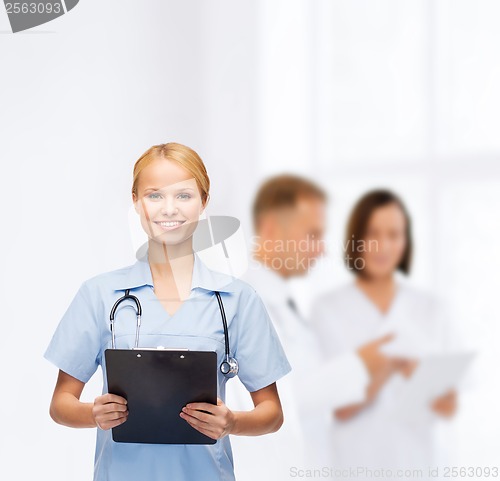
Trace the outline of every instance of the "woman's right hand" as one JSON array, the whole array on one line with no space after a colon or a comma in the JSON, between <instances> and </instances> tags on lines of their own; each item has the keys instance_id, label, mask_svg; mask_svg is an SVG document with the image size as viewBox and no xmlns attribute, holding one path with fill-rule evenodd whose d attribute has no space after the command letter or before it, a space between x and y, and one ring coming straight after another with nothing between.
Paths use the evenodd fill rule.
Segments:
<instances>
[{"instance_id":1,"label":"woman's right hand","mask_svg":"<svg viewBox=\"0 0 500 481\"><path fill-rule=\"evenodd\" d=\"M92 414L97 427L103 430L108 430L125 422L128 416L127 401L126 399L118 395L108 393L97 397L94 401L94 404L92 408Z\"/></svg>"}]
</instances>

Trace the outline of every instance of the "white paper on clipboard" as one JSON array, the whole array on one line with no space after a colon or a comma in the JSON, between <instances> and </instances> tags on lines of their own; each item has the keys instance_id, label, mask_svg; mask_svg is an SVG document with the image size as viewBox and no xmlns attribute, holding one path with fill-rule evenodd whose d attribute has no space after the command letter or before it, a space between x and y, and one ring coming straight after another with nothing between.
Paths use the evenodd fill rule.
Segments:
<instances>
[{"instance_id":1,"label":"white paper on clipboard","mask_svg":"<svg viewBox=\"0 0 500 481\"><path fill-rule=\"evenodd\" d=\"M405 382L400 391L394 414L409 421L418 422L431 413L430 405L436 398L457 387L475 356L476 352L458 352L454 353L428 355L420 360L412 376Z\"/></svg>"}]
</instances>

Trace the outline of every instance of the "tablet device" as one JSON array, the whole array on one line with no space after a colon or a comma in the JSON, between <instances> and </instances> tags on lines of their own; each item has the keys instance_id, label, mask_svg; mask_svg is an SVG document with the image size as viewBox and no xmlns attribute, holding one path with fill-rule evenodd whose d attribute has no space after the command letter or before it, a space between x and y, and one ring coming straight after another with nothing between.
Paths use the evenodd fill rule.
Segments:
<instances>
[{"instance_id":1,"label":"tablet device","mask_svg":"<svg viewBox=\"0 0 500 481\"><path fill-rule=\"evenodd\" d=\"M415 371L409 379L405 381L393 410L394 415L407 422L419 423L427 419L431 413L430 403L438 397L453 389L457 388L461 380L475 357L476 353L471 351L429 355L420 360Z\"/></svg>"},{"instance_id":2,"label":"tablet device","mask_svg":"<svg viewBox=\"0 0 500 481\"><path fill-rule=\"evenodd\" d=\"M106 349L105 354L108 392L119 395L127 399L129 413L127 421L111 430L114 442L131 443L172 444L213 444L217 441L201 433L192 427L179 415L183 407L189 402L207 402L215 405L217 401L217 353L210 351L201 351L154 349Z\"/></svg>"}]
</instances>

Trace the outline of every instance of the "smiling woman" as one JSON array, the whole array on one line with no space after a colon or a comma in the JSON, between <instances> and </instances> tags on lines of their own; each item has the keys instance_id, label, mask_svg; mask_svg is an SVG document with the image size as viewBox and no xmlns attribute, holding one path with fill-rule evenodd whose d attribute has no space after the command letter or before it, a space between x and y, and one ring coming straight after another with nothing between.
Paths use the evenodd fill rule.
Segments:
<instances>
[{"instance_id":1,"label":"smiling woman","mask_svg":"<svg viewBox=\"0 0 500 481\"><path fill-rule=\"evenodd\" d=\"M199 219L208 202L210 182L203 162L194 150L180 144L172 143L154 146L144 153L134 166L132 200L148 238L148 253L133 265L96 276L84 282L61 320L44 356L60 369L49 412L56 422L73 427L98 427L94 476L95 481L118 479L124 481L141 479L186 481L195 479L214 480L234 480L232 453L228 435L261 435L279 430L284 418L275 382L291 369L262 301L252 287L242 281L208 269L193 251L192 238ZM191 403L181 409L178 415L193 428L218 442L206 445L158 445L117 443L113 441L110 429L127 421L129 407L125 398L108 393L104 352L112 344L106 315L117 300L127 290L143 302L142 332L148 347L187 348L191 350L216 351L219 366L227 357L225 335L220 322L217 291L224 302L231 348L239 364L238 376L250 393L254 406L253 410L233 412L225 403L225 384L231 376L220 368L217 372L217 404ZM91 403L81 403L80 396L84 387L100 364L104 375L102 394ZM130 308L121 311L120 334L115 337L120 348L133 348L135 322L130 322Z\"/></svg>"},{"instance_id":2,"label":"smiling woman","mask_svg":"<svg viewBox=\"0 0 500 481\"><path fill-rule=\"evenodd\" d=\"M189 248L191 241L191 236L196 228L199 217L203 212L208 201L209 178L203 164L195 152L177 144L168 144L164 146L157 146L150 148L136 163L134 170L134 179L132 194L136 212L140 215L142 227L153 241L170 246L172 257L181 257L185 248ZM170 234L161 236L166 232ZM152 254L156 256L156 250Z\"/></svg>"},{"instance_id":3,"label":"smiling woman","mask_svg":"<svg viewBox=\"0 0 500 481\"><path fill-rule=\"evenodd\" d=\"M364 194L355 205L349 218L346 233L346 246L353 242L364 249L347 249L343 254L345 264L354 276L353 281L321 296L316 300L311 318L326 357L355 349L366 351L363 346L388 333L392 336L389 343L380 350L379 361L384 366L372 379L366 390L365 399L356 403L347 403L332 412L329 438L332 443L331 458L341 473L335 479L347 481L349 469L362 466L364 470L410 470L423 473L439 462L439 448L436 428L439 417L450 419L457 409L457 392L452 380L435 387L435 395L417 408L418 404L405 403L406 380L412 377L419 363L434 355L444 355L461 350L461 342L440 300L430 293L415 287L396 271L409 274L413 247L411 217L401 198L389 190L377 189Z\"/></svg>"}]
</instances>

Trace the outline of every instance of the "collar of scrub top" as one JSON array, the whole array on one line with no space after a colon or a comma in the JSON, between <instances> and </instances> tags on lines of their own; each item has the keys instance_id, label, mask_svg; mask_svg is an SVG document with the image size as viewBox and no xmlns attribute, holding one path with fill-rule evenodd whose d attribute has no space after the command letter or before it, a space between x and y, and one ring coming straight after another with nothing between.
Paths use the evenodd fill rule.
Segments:
<instances>
[{"instance_id":1,"label":"collar of scrub top","mask_svg":"<svg viewBox=\"0 0 500 481\"><path fill-rule=\"evenodd\" d=\"M234 292L234 287L232 284L234 277L209 269L202 261L196 251L194 254L194 262L190 298L193 297L193 292L197 289L201 289L207 291ZM116 291L121 290L131 289L147 285L153 288L154 286L148 259L147 251L146 254L137 260L122 281L115 289Z\"/></svg>"},{"instance_id":2,"label":"collar of scrub top","mask_svg":"<svg viewBox=\"0 0 500 481\"><path fill-rule=\"evenodd\" d=\"M234 377L238 372L238 363L236 359L230 355L230 350L227 323L219 292L225 292L229 293L234 292L234 277L209 269L205 265L194 251L194 261L190 295L188 299L192 298L193 294L196 289L201 289L205 291L216 292L216 296L218 301L224 326L225 344L225 358L220 367L221 372L228 377ZM119 287L115 288L115 291L122 290L127 291L131 289L147 285L153 288L154 286L148 259L148 252L139 258L127 273L124 278L124 283ZM140 318L140 311L137 312L136 348L138 345L139 340ZM112 322L111 327L112 333L114 332Z\"/></svg>"}]
</instances>

